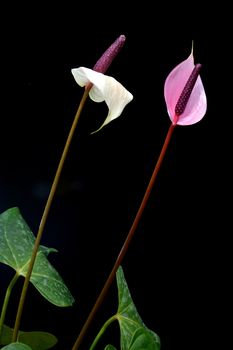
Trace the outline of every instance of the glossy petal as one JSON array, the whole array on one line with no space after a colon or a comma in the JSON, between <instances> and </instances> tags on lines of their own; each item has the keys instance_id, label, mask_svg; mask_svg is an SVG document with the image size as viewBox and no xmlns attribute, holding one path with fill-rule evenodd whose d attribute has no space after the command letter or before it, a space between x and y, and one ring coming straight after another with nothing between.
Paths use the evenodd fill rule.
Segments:
<instances>
[{"instance_id":1,"label":"glossy petal","mask_svg":"<svg viewBox=\"0 0 233 350\"><path fill-rule=\"evenodd\" d=\"M76 69L72 69L72 73L76 81L80 86L84 86L89 84L93 84L93 85L89 93L91 99L96 102L101 102L105 101L108 107L109 111L108 115L104 122L101 126L97 131L110 122L120 116L123 110L128 103L133 99L133 95L121 85L118 81L111 77L103 74L84 67L81 67Z\"/></svg>"},{"instance_id":2,"label":"glossy petal","mask_svg":"<svg viewBox=\"0 0 233 350\"><path fill-rule=\"evenodd\" d=\"M190 55L186 60L182 62L174 68L168 76L165 82L164 91L164 95L166 103L169 116L172 122L176 124L175 108L178 100L188 79L191 74L194 67L194 62L193 51ZM207 105L207 101L205 92L200 76L199 76L192 91L191 95L184 111L178 118L177 123L179 125L189 125L194 124L201 120L206 113Z\"/></svg>"}]
</instances>

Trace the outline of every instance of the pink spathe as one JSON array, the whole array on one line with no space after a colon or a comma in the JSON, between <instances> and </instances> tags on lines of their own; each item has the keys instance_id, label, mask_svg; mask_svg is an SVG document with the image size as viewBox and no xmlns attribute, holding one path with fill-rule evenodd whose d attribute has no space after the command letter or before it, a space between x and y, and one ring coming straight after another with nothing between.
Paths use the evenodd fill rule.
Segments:
<instances>
[{"instance_id":1,"label":"pink spathe","mask_svg":"<svg viewBox=\"0 0 233 350\"><path fill-rule=\"evenodd\" d=\"M177 103L182 92L195 66L194 61L193 53L192 51L188 58L175 67L170 73L166 79L164 87L164 95L166 103L169 116L173 124L184 125L191 125L196 123L201 120L204 116L206 112L207 108L207 101L205 92L200 75L197 79L190 96L186 106L182 114L178 116L176 115L175 110Z\"/></svg>"}]
</instances>

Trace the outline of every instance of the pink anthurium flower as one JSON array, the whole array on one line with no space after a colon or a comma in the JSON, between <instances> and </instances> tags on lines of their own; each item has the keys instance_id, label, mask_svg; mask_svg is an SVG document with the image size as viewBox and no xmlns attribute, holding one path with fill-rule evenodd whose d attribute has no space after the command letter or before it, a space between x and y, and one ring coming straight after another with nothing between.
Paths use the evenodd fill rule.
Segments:
<instances>
[{"instance_id":1,"label":"pink anthurium flower","mask_svg":"<svg viewBox=\"0 0 233 350\"><path fill-rule=\"evenodd\" d=\"M200 64L194 65L193 49L191 53L186 60L182 62L173 69L168 76L165 82L164 89L164 94L169 116L174 125L189 125L194 124L201 120L206 113L207 105L207 101L205 92L199 73L201 66Z\"/></svg>"},{"instance_id":2,"label":"pink anthurium flower","mask_svg":"<svg viewBox=\"0 0 233 350\"><path fill-rule=\"evenodd\" d=\"M102 74L104 73L97 72L91 69L83 67L78 67L80 68L72 69L72 73L76 82L81 86L87 86L91 83L93 85L90 90L89 95L92 100L96 102L101 102L105 101L108 107L109 111L107 116L104 122L101 126L97 131L98 131L104 126L121 115L122 112L126 105L133 99L133 95L129 91L124 88L125 87L112 77Z\"/></svg>"}]
</instances>

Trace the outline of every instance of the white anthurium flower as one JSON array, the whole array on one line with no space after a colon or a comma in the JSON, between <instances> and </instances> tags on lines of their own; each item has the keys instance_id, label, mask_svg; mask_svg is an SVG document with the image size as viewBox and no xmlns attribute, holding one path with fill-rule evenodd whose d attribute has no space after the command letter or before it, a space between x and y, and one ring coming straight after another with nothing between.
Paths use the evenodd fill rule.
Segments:
<instances>
[{"instance_id":1,"label":"white anthurium flower","mask_svg":"<svg viewBox=\"0 0 233 350\"><path fill-rule=\"evenodd\" d=\"M123 85L121 84L114 78L95 71L91 69L83 67L78 67L80 68L72 69L72 73L74 77L76 82L82 87L92 83L93 85L89 93L90 98L95 102L101 102L105 101L108 107L109 111L107 116L104 122L101 126L97 131L99 131L104 126L121 115L122 112L126 105L133 99L133 95L129 91L125 89Z\"/></svg>"}]
</instances>

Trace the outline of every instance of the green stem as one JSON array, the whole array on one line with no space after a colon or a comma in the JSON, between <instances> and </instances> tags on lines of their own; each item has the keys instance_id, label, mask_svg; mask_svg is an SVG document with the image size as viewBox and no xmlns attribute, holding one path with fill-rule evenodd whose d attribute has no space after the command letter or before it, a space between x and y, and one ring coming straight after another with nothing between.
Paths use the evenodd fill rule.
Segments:
<instances>
[{"instance_id":1,"label":"green stem","mask_svg":"<svg viewBox=\"0 0 233 350\"><path fill-rule=\"evenodd\" d=\"M1 340L1 336L3 325L4 325L5 317L9 301L12 289L14 286L16 282L20 275L17 273L16 273L9 284L8 288L7 288L3 304L2 309L0 320L0 338Z\"/></svg>"},{"instance_id":2,"label":"green stem","mask_svg":"<svg viewBox=\"0 0 233 350\"><path fill-rule=\"evenodd\" d=\"M85 102L88 96L91 85L89 85L85 90L77 111L72 125L60 160L50 191L45 207L41 220L40 224L33 249L31 258L25 278L18 307L13 333L12 342L15 342L17 339L21 318L25 301L29 283L34 264L39 247L41 239L49 212L60 178L60 177L64 164L75 130L82 110Z\"/></svg>"},{"instance_id":3,"label":"green stem","mask_svg":"<svg viewBox=\"0 0 233 350\"><path fill-rule=\"evenodd\" d=\"M115 315L113 316L106 321L95 338L89 350L93 350L104 333L108 327L113 321L117 319L117 315Z\"/></svg>"},{"instance_id":4,"label":"green stem","mask_svg":"<svg viewBox=\"0 0 233 350\"><path fill-rule=\"evenodd\" d=\"M169 143L176 124L171 124L169 128L162 148L147 188L135 218L124 243L112 269L105 283L103 288L98 297L86 321L77 338L75 343L72 348L72 350L76 350L78 349L96 313L103 301L115 277L115 275L128 249L130 242L133 237L135 232L143 213L147 203L155 181L157 177L159 171L167 149Z\"/></svg>"}]
</instances>

